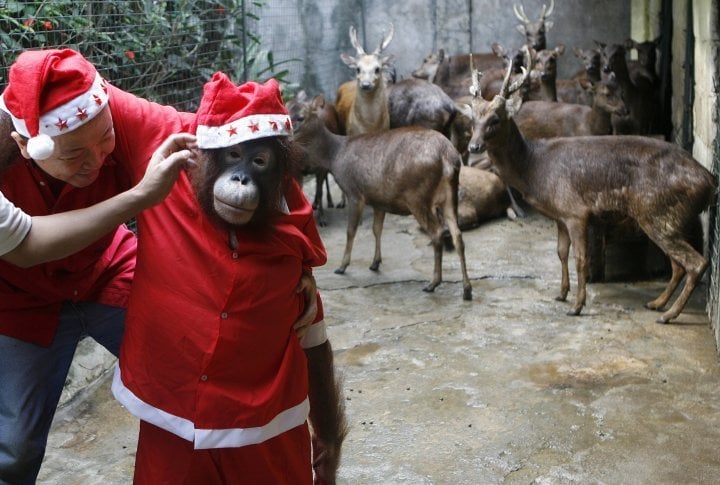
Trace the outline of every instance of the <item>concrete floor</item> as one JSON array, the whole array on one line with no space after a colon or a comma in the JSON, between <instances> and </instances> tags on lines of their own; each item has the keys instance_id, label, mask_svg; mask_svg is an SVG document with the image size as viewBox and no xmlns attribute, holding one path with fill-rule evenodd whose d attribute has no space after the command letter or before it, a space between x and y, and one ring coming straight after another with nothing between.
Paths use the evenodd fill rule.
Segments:
<instances>
[{"instance_id":1,"label":"concrete floor","mask_svg":"<svg viewBox=\"0 0 720 485\"><path fill-rule=\"evenodd\" d=\"M329 264L315 272L322 293L337 365L343 375L349 427L338 482L345 484L570 484L707 484L720 482L720 371L715 345L704 309L705 287L699 288L683 314L671 325L654 324L657 315L641 306L659 294L665 281L589 285L587 306L579 318L564 315L571 303L557 302L560 270L555 251L555 224L537 214L518 221L496 220L463 234L474 300L463 302L458 259L454 252L445 252L444 277L448 280L430 295L421 290L432 272L432 249L412 218L387 216L383 242L383 262L378 273L368 271L373 249L370 210L359 230L352 262L344 276L332 273L341 259L345 236L345 210L327 210L329 225L320 230L329 252ZM131 482L137 422L111 399L107 377L58 411L39 484L122 484Z\"/></svg>"}]
</instances>

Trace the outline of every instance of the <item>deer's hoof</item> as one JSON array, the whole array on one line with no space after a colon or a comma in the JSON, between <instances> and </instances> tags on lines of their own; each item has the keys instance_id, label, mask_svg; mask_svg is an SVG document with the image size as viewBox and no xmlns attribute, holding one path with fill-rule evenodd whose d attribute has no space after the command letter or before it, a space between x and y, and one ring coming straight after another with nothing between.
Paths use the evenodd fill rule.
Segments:
<instances>
[{"instance_id":1,"label":"deer's hoof","mask_svg":"<svg viewBox=\"0 0 720 485\"><path fill-rule=\"evenodd\" d=\"M471 301L472 299L472 288L470 287L468 288L464 288L463 293L463 300L467 301Z\"/></svg>"},{"instance_id":2,"label":"deer's hoof","mask_svg":"<svg viewBox=\"0 0 720 485\"><path fill-rule=\"evenodd\" d=\"M373 262L369 268L372 271L378 271L380 264L380 262Z\"/></svg>"},{"instance_id":3,"label":"deer's hoof","mask_svg":"<svg viewBox=\"0 0 720 485\"><path fill-rule=\"evenodd\" d=\"M434 289L439 285L431 283L424 287L423 290L425 292L434 292Z\"/></svg>"},{"instance_id":4,"label":"deer's hoof","mask_svg":"<svg viewBox=\"0 0 720 485\"><path fill-rule=\"evenodd\" d=\"M655 322L661 324L666 324L670 321L662 316L655 320Z\"/></svg>"},{"instance_id":5,"label":"deer's hoof","mask_svg":"<svg viewBox=\"0 0 720 485\"><path fill-rule=\"evenodd\" d=\"M565 302L566 300L566 296L560 295L559 295L555 297L555 300L561 302Z\"/></svg>"},{"instance_id":6,"label":"deer's hoof","mask_svg":"<svg viewBox=\"0 0 720 485\"><path fill-rule=\"evenodd\" d=\"M653 301L647 303L646 304L645 302L644 307L650 310L656 311L660 311L662 307ZM666 322L661 322L664 323Z\"/></svg>"},{"instance_id":7,"label":"deer's hoof","mask_svg":"<svg viewBox=\"0 0 720 485\"><path fill-rule=\"evenodd\" d=\"M336 274L344 274L345 272L345 267L339 267L341 268L337 268L334 272Z\"/></svg>"},{"instance_id":8,"label":"deer's hoof","mask_svg":"<svg viewBox=\"0 0 720 485\"><path fill-rule=\"evenodd\" d=\"M582 308L582 307L578 308L574 308L570 311L565 314L568 316L579 316L581 312Z\"/></svg>"}]
</instances>

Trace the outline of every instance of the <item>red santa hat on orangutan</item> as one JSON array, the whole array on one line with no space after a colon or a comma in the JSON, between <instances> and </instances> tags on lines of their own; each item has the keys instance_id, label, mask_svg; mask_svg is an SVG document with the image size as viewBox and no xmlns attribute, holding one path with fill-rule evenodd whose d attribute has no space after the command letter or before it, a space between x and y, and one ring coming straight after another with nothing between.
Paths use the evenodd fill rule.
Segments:
<instances>
[{"instance_id":1,"label":"red santa hat on orangutan","mask_svg":"<svg viewBox=\"0 0 720 485\"><path fill-rule=\"evenodd\" d=\"M28 138L27 149L29 156L36 160L45 160L53 154L54 142L52 138L74 130L91 120L108 104L108 98L106 82L97 72L94 66L76 51L70 49L25 51L19 55L9 71L9 82L0 99L0 108L11 116L15 130L21 135Z\"/></svg>"},{"instance_id":2,"label":"red santa hat on orangutan","mask_svg":"<svg viewBox=\"0 0 720 485\"><path fill-rule=\"evenodd\" d=\"M214 149L232 146L239 143L265 137L292 136L292 124L286 108L282 101L277 81L273 78L264 83L248 82L237 86L223 72L216 72L210 81L206 83L203 89L203 96L198 109L196 120L197 125L196 132L198 147L202 149Z\"/></svg>"}]
</instances>

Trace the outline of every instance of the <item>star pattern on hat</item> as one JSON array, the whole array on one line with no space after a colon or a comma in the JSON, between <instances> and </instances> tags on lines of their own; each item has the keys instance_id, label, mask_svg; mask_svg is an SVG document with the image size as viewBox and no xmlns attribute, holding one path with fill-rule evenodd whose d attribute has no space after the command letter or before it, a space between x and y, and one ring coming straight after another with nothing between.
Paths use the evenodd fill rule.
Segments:
<instances>
[{"instance_id":1,"label":"star pattern on hat","mask_svg":"<svg viewBox=\"0 0 720 485\"><path fill-rule=\"evenodd\" d=\"M290 118L286 118L285 125L285 129L290 132L292 130L292 126Z\"/></svg>"},{"instance_id":2,"label":"star pattern on hat","mask_svg":"<svg viewBox=\"0 0 720 485\"><path fill-rule=\"evenodd\" d=\"M238 128L234 126L230 126L230 127L227 131L229 136L234 136L238 134Z\"/></svg>"},{"instance_id":3,"label":"star pattern on hat","mask_svg":"<svg viewBox=\"0 0 720 485\"><path fill-rule=\"evenodd\" d=\"M273 131L277 131L278 130L278 126L277 122L273 121L270 121L268 122L270 126Z\"/></svg>"},{"instance_id":4,"label":"star pattern on hat","mask_svg":"<svg viewBox=\"0 0 720 485\"><path fill-rule=\"evenodd\" d=\"M68 120L60 118L58 118L58 122L54 124L57 126L59 130L64 130L68 128Z\"/></svg>"},{"instance_id":5,"label":"star pattern on hat","mask_svg":"<svg viewBox=\"0 0 720 485\"><path fill-rule=\"evenodd\" d=\"M78 107L77 110L76 116L77 116L79 120L83 121L84 120L88 117L87 109L80 107Z\"/></svg>"},{"instance_id":6,"label":"star pattern on hat","mask_svg":"<svg viewBox=\"0 0 720 485\"><path fill-rule=\"evenodd\" d=\"M260 129L259 124L255 122L248 124L248 127L252 133L255 133L259 131Z\"/></svg>"}]
</instances>

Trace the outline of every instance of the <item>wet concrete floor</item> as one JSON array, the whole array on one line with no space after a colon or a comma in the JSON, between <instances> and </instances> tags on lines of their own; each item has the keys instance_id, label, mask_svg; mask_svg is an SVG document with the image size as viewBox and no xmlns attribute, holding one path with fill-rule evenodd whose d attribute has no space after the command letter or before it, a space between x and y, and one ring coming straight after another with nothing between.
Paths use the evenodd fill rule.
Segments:
<instances>
[{"instance_id":1,"label":"wet concrete floor","mask_svg":"<svg viewBox=\"0 0 720 485\"><path fill-rule=\"evenodd\" d=\"M588 304L580 317L565 316L571 303L554 301L560 285L560 268L555 252L555 224L536 214L520 220L497 220L463 233L474 300L463 302L458 258L454 252L444 253L444 283L431 295L422 291L432 272L432 249L413 219L388 215L383 236L383 262L378 273L368 270L374 249L369 208L358 232L352 262L344 276L332 273L341 260L345 237L345 210L327 209L328 225L320 230L329 252L329 263L315 272L322 294L337 366L342 374L350 429L344 448L339 484L708 484L720 482L720 369L715 345L705 312L705 286L698 288L684 313L670 325L654 324L657 314L641 306L661 292L665 281L589 284ZM138 422L112 400L108 376L58 411L39 484L130 484Z\"/></svg>"}]
</instances>

